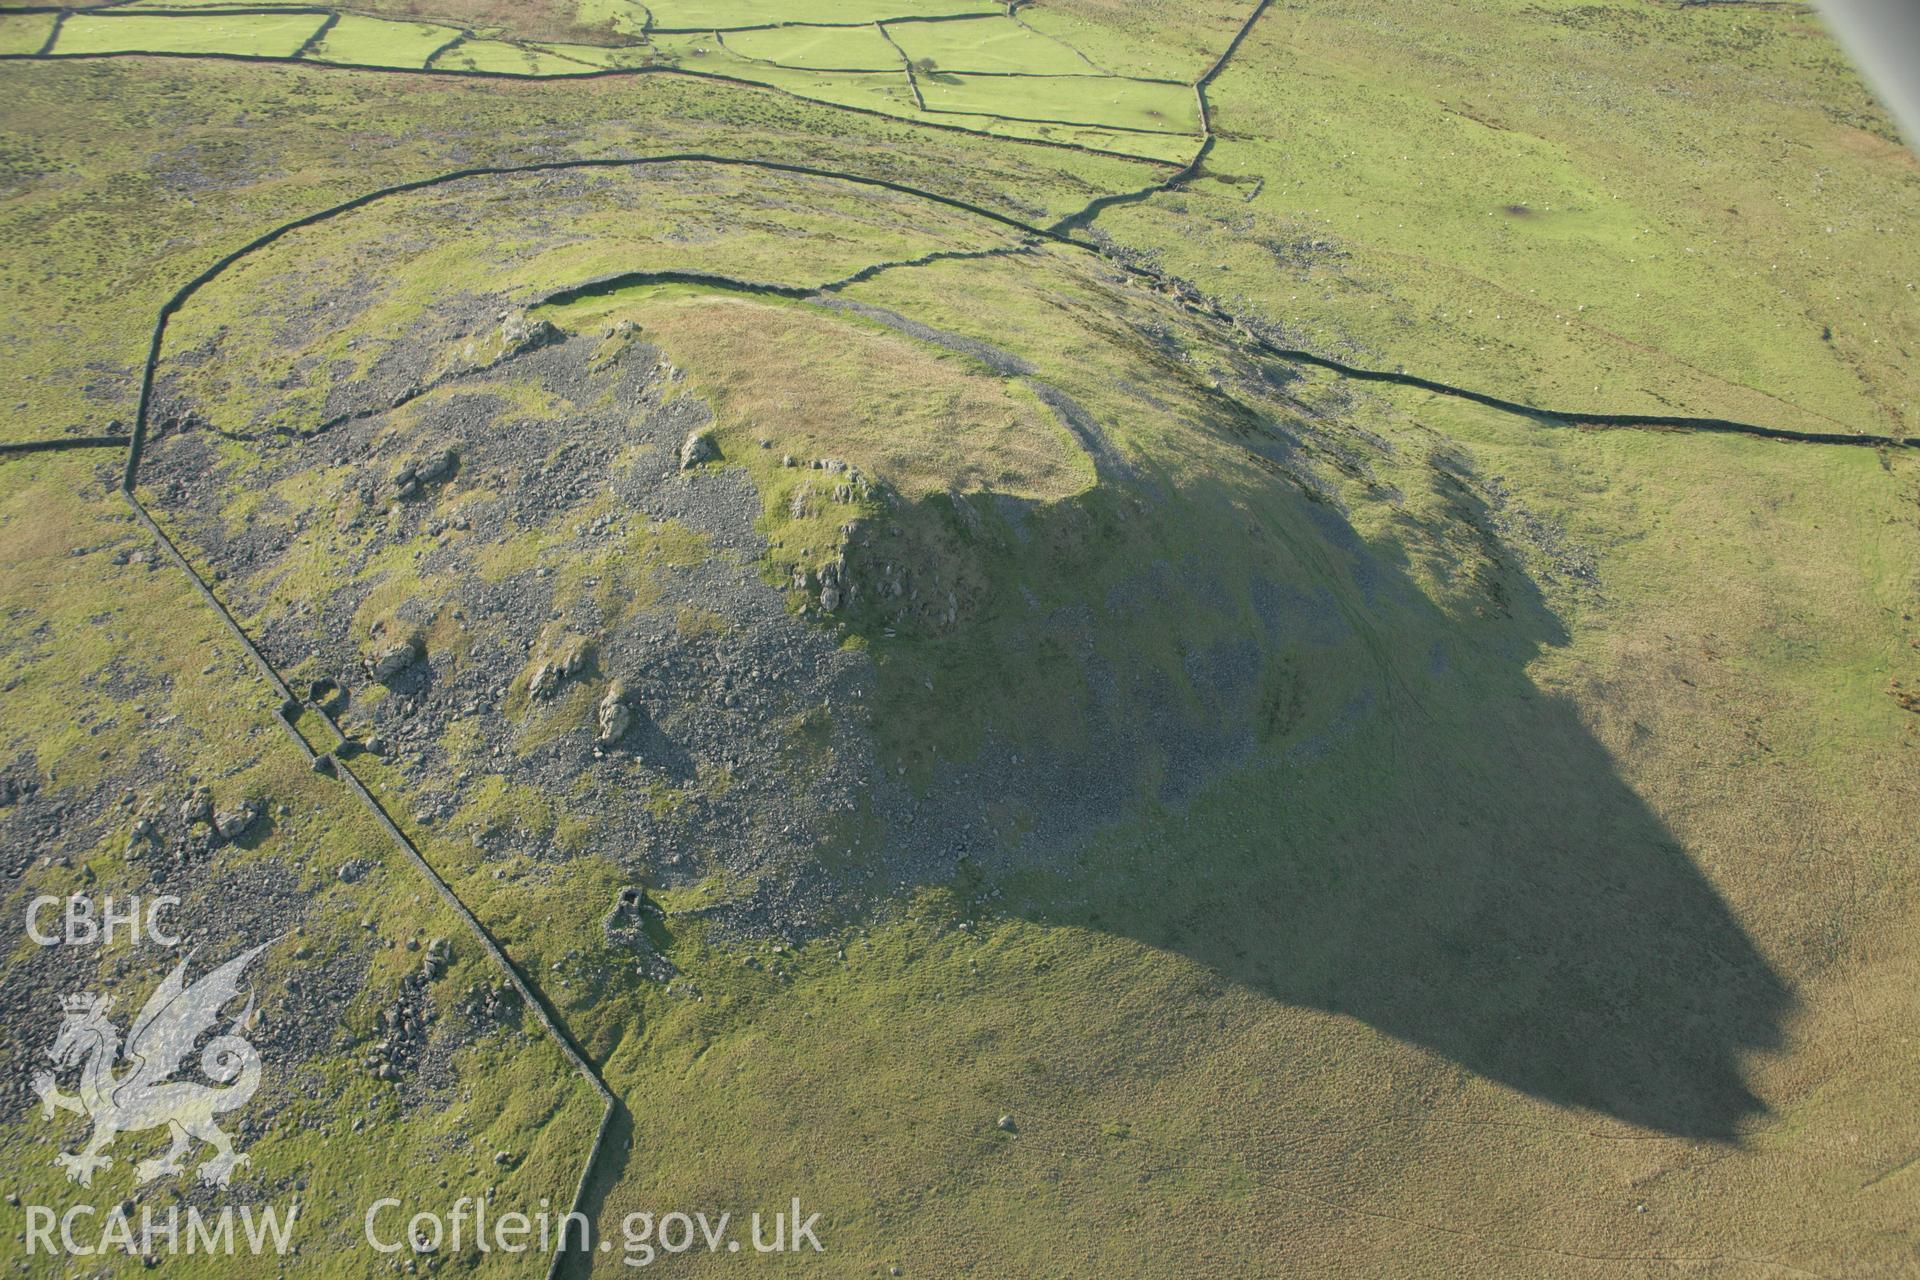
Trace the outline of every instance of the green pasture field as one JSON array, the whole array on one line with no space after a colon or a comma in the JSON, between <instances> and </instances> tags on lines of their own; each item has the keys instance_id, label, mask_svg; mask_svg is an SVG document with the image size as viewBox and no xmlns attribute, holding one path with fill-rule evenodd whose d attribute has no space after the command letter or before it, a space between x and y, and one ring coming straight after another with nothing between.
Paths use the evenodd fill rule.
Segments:
<instances>
[{"instance_id":1,"label":"green pasture field","mask_svg":"<svg viewBox=\"0 0 1920 1280\"><path fill-rule=\"evenodd\" d=\"M314 8L325 7L309 3L305 0L264 0L260 3L254 3L249 0L152 0L131 0L129 3L111 5L116 10L138 13L150 10L201 10L214 11L239 8L254 9Z\"/></svg>"},{"instance_id":2,"label":"green pasture field","mask_svg":"<svg viewBox=\"0 0 1920 1280\"><path fill-rule=\"evenodd\" d=\"M219 53L269 57L290 57L318 30L325 18L310 14L212 16L196 17L76 15L63 24L53 52L63 55L126 52Z\"/></svg>"},{"instance_id":3,"label":"green pasture field","mask_svg":"<svg viewBox=\"0 0 1920 1280\"><path fill-rule=\"evenodd\" d=\"M825 70L849 70L898 73L901 63L900 54L879 31L869 26L846 28L808 27L784 27L726 33L719 44L728 51L746 59L762 60L794 68ZM938 28L949 24L908 24L918 27Z\"/></svg>"},{"instance_id":4,"label":"green pasture field","mask_svg":"<svg viewBox=\"0 0 1920 1280\"><path fill-rule=\"evenodd\" d=\"M149 10L206 10L213 11L242 8L247 9L323 8L328 6L311 4L306 0L261 0L260 4L248 0L156 0L131 0L130 4L113 4L113 8L137 13ZM361 10L377 8L377 4L355 7Z\"/></svg>"},{"instance_id":5,"label":"green pasture field","mask_svg":"<svg viewBox=\"0 0 1920 1280\"><path fill-rule=\"evenodd\" d=\"M340 12L380 20L435 24L451 23L477 30L497 31L519 40L611 42L636 35L645 19L644 8L632 0L468 0L452 5L443 0L356 0L350 5L337 7ZM328 7L309 0L133 0L113 8L135 13L152 10L245 10Z\"/></svg>"},{"instance_id":6,"label":"green pasture field","mask_svg":"<svg viewBox=\"0 0 1920 1280\"><path fill-rule=\"evenodd\" d=\"M922 113L904 74L897 71L868 73L806 71L762 63L735 56L708 35L655 36L651 43L676 66L689 70L760 83L812 100L933 122L1000 137L1056 141L1181 165L1199 144L1197 138L1173 133L1159 135L1098 127L1100 123L1122 123L1125 119L1146 118L1131 98L1133 83L1115 80L1100 82L1102 89L1112 87L1103 100L1119 95L1121 104L1096 111L1070 112L1072 117L1107 116L1095 124L1004 119L954 108ZM922 92L932 83L922 77Z\"/></svg>"},{"instance_id":7,"label":"green pasture field","mask_svg":"<svg viewBox=\"0 0 1920 1280\"><path fill-rule=\"evenodd\" d=\"M460 35L459 29L439 25L391 22L346 14L341 18L305 56L311 60L374 66L421 67L432 53Z\"/></svg>"},{"instance_id":8,"label":"green pasture field","mask_svg":"<svg viewBox=\"0 0 1920 1280\"><path fill-rule=\"evenodd\" d=\"M433 69L508 76L555 77L643 65L657 58L684 69L758 83L814 100L906 117L930 115L943 124L998 136L1048 140L1182 164L1197 144L1178 139L1200 127L1189 90L1110 77L1096 87L1054 79L1058 67L1077 80L1095 81L1099 74L1065 47L1013 24L983 19L981 23L897 23L899 30L954 28L975 32L989 64L1031 66L1034 77L1014 80L948 73L937 62L919 72L920 98L907 81L904 63L878 29L789 26L735 32L729 40L707 31L651 36L645 49L471 37L441 55ZM73 33L61 32L57 54L151 51L285 57L301 50L320 27L303 15L249 15L83 17ZM400 67L420 65L460 29L347 14L305 56L315 62ZM968 46L968 37L948 32L923 47L951 51ZM37 27L22 27L16 39L26 41Z\"/></svg>"},{"instance_id":9,"label":"green pasture field","mask_svg":"<svg viewBox=\"0 0 1920 1280\"><path fill-rule=\"evenodd\" d=\"M1190 86L1072 75L1040 77L1008 77L938 71L916 74L921 95L930 111L985 114L1031 121L1050 121L1086 125L1110 125L1125 129L1198 136L1199 125L1193 92Z\"/></svg>"},{"instance_id":10,"label":"green pasture field","mask_svg":"<svg viewBox=\"0 0 1920 1280\"><path fill-rule=\"evenodd\" d=\"M0 54L36 54L43 46L52 30L54 15L49 14L7 15L0 14Z\"/></svg>"},{"instance_id":11,"label":"green pasture field","mask_svg":"<svg viewBox=\"0 0 1920 1280\"><path fill-rule=\"evenodd\" d=\"M887 35L912 62L937 71L1018 73L1036 75L1097 75L1102 73L1075 49L1038 33L1027 26L1003 16L962 23L899 23L888 26Z\"/></svg>"},{"instance_id":12,"label":"green pasture field","mask_svg":"<svg viewBox=\"0 0 1920 1280\"><path fill-rule=\"evenodd\" d=\"M581 70L627 68L644 65L654 60L656 53L651 47L641 45L604 47L584 44L564 43L528 43L522 47L569 63L568 72L577 74Z\"/></svg>"},{"instance_id":13,"label":"green pasture field","mask_svg":"<svg viewBox=\"0 0 1920 1280\"><path fill-rule=\"evenodd\" d=\"M558 51L548 52L536 47L495 40L477 40L469 39L449 50L436 63L436 69L479 71L513 75L540 76L583 74L591 68Z\"/></svg>"},{"instance_id":14,"label":"green pasture field","mask_svg":"<svg viewBox=\"0 0 1920 1280\"><path fill-rule=\"evenodd\" d=\"M1198 140L1188 135L1122 131L1089 126L1004 120L993 117L943 113L935 119L999 138L1044 141L1092 148L1107 153L1156 161L1170 168L1184 165L1197 150Z\"/></svg>"},{"instance_id":15,"label":"green pasture field","mask_svg":"<svg viewBox=\"0 0 1920 1280\"><path fill-rule=\"evenodd\" d=\"M809 0L799 9L780 0L717 0L713 4L691 0L665 0L649 5L655 29L709 31L746 27L795 23L863 24L909 16L919 18L1004 12L1003 6L990 0Z\"/></svg>"},{"instance_id":16,"label":"green pasture field","mask_svg":"<svg viewBox=\"0 0 1920 1280\"><path fill-rule=\"evenodd\" d=\"M1813 16L1791 9L1673 8L1632 0L1590 6L1548 5L1521 13L1487 2L1419 20L1391 19L1381 5L1349 3L1264 18L1210 92L1219 139L1201 181L1166 201L1114 210L1102 225L1162 251L1166 267L1289 329L1304 344L1491 390L1533 403L1611 410L1715 414L1811 430L1913 435L1920 420L1920 374L1907 356L1919 343L1920 246L1894 229L1920 210L1920 167L1893 135ZM1490 79L1466 68L1487 59L1552 68L1547 74ZM1751 74L1723 74L1737 59Z\"/></svg>"},{"instance_id":17,"label":"green pasture field","mask_svg":"<svg viewBox=\"0 0 1920 1280\"><path fill-rule=\"evenodd\" d=\"M1250 14L1252 6L1230 0L1050 0L1046 3L1021 6L1016 13L1017 22L1085 53L1094 63L1111 74L1193 82L1212 64ZM1275 20L1285 21L1284 11Z\"/></svg>"}]
</instances>

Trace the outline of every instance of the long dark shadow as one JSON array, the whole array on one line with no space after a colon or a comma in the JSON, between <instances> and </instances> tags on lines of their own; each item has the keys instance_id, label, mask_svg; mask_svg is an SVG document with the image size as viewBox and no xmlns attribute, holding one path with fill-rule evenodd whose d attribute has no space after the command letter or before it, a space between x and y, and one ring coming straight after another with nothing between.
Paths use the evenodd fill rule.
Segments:
<instances>
[{"instance_id":1,"label":"long dark shadow","mask_svg":"<svg viewBox=\"0 0 1920 1280\"><path fill-rule=\"evenodd\" d=\"M1221 766L1192 790L1163 796L1170 812L1106 850L1032 905L1038 919L1099 929L1189 957L1231 982L1282 1002L1348 1016L1533 1097L1675 1136L1736 1143L1766 1110L1747 1084L1747 1058L1777 1047L1795 998L1674 834L1638 795L1568 701L1541 691L1527 669L1540 652L1569 643L1565 628L1514 558L1487 582L1486 616L1462 621L1423 598L1393 548L1369 547L1331 507L1311 506L1312 550L1329 571L1318 594L1276 589L1248 635L1195 650L1202 665L1256 645L1267 671L1308 670L1365 649L1363 631L1384 637L1386 659L1335 722L1308 730L1275 727L1269 740L1221 748ZM1138 739L1141 706L1175 705L1178 691L1135 684L1093 708L1089 739ZM1496 528L1492 513L1465 486L1452 493L1450 530ZM1204 722L1138 744L1173 760ZM1099 787L1091 775L1043 780L1042 787ZM1005 635L1008 662L1029 638Z\"/></svg>"}]
</instances>

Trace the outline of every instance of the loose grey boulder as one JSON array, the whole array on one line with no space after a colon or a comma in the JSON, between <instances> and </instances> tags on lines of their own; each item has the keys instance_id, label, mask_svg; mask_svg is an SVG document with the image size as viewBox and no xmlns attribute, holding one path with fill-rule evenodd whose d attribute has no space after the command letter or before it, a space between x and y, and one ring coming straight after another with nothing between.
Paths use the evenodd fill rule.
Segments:
<instances>
[{"instance_id":1,"label":"loose grey boulder","mask_svg":"<svg viewBox=\"0 0 1920 1280\"><path fill-rule=\"evenodd\" d=\"M371 679L383 683L396 677L413 665L421 655L417 643L411 638L378 647L366 663Z\"/></svg>"},{"instance_id":2,"label":"loose grey boulder","mask_svg":"<svg viewBox=\"0 0 1920 1280\"><path fill-rule=\"evenodd\" d=\"M821 585L820 604L823 611L829 613L836 612L851 595L850 584L846 581L844 561L838 560L823 567L819 579Z\"/></svg>"},{"instance_id":3,"label":"loose grey boulder","mask_svg":"<svg viewBox=\"0 0 1920 1280\"><path fill-rule=\"evenodd\" d=\"M622 682L615 680L609 687L598 708L598 733L596 741L601 745L607 745L618 741L625 736L631 726L632 714L625 702L626 691Z\"/></svg>"},{"instance_id":4,"label":"loose grey boulder","mask_svg":"<svg viewBox=\"0 0 1920 1280\"><path fill-rule=\"evenodd\" d=\"M436 483L452 475L457 463L457 456L451 448L443 448L429 455L418 464L416 470L416 479L422 484Z\"/></svg>"},{"instance_id":5,"label":"loose grey boulder","mask_svg":"<svg viewBox=\"0 0 1920 1280\"><path fill-rule=\"evenodd\" d=\"M451 476L457 464L457 456L451 448L444 448L429 454L419 461L403 465L395 473L392 479L393 494L398 498L405 499L416 495L424 486L438 482Z\"/></svg>"},{"instance_id":6,"label":"loose grey boulder","mask_svg":"<svg viewBox=\"0 0 1920 1280\"><path fill-rule=\"evenodd\" d=\"M251 829L264 812L264 806L256 800L249 799L232 808L216 813L213 820L214 830L222 840L231 841L238 839Z\"/></svg>"},{"instance_id":7,"label":"loose grey boulder","mask_svg":"<svg viewBox=\"0 0 1920 1280\"><path fill-rule=\"evenodd\" d=\"M503 318L501 330L504 351L503 356L520 354L560 340L565 336L549 319L530 320L524 313L510 313Z\"/></svg>"},{"instance_id":8,"label":"loose grey boulder","mask_svg":"<svg viewBox=\"0 0 1920 1280\"><path fill-rule=\"evenodd\" d=\"M682 445L680 453L680 468L685 470L715 459L719 456L717 447L709 430L702 429L689 433Z\"/></svg>"},{"instance_id":9,"label":"loose grey boulder","mask_svg":"<svg viewBox=\"0 0 1920 1280\"><path fill-rule=\"evenodd\" d=\"M661 911L638 886L630 886L620 890L610 911L603 921L603 928L609 942L628 949L635 954L637 975L654 982L666 983L679 973L675 965L654 946L644 930L647 917L659 918Z\"/></svg>"},{"instance_id":10,"label":"loose grey boulder","mask_svg":"<svg viewBox=\"0 0 1920 1280\"><path fill-rule=\"evenodd\" d=\"M203 786L194 789L183 801L178 814L182 823L189 826L201 822L210 822L214 813L212 797L209 789Z\"/></svg>"},{"instance_id":11,"label":"loose grey boulder","mask_svg":"<svg viewBox=\"0 0 1920 1280\"><path fill-rule=\"evenodd\" d=\"M444 972L451 958L450 944L446 938L435 938L429 943L422 966L422 976L429 981L437 980Z\"/></svg>"}]
</instances>

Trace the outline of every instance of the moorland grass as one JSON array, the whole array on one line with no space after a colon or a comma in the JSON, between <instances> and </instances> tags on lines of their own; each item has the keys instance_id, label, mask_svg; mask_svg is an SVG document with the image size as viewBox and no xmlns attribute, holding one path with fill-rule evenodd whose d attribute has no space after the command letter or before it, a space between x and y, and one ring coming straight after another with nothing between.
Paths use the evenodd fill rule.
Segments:
<instances>
[{"instance_id":1,"label":"moorland grass","mask_svg":"<svg viewBox=\"0 0 1920 1280\"><path fill-rule=\"evenodd\" d=\"M0 227L13 243L38 245L35 267L12 259L0 266L13 301L0 332L8 346L9 391L28 405L0 424L11 438L102 433L110 421L129 422L154 317L172 292L224 254L294 216L325 208L376 187L482 163L523 164L533 153L515 141L514 122L531 113L552 120L572 139L556 156L699 151L793 155L795 138L829 164L1012 207L1030 204L1047 216L1062 216L1102 190L1138 185L1155 172L1146 166L1068 151L927 131L937 163L897 144L905 122L851 116L757 91L662 79L529 85L447 79L406 82L385 75L275 69L265 75L244 65L5 64L16 150L6 169L9 196L0 205ZM178 153L157 169L148 146L123 132L124 122L176 98L191 104L218 140ZM312 129L315 116L350 111L379 146L349 149L333 131ZM60 373L76 358L97 370L85 381ZM65 168L56 156L85 147L88 165ZM849 251L847 270L871 264ZM245 134L222 129L244 118ZM590 246L576 265L592 268Z\"/></svg>"},{"instance_id":2,"label":"moorland grass","mask_svg":"<svg viewBox=\"0 0 1920 1280\"><path fill-rule=\"evenodd\" d=\"M93 891L176 893L203 956L228 953L287 923L255 918L263 882L297 886L304 898L294 935L281 940L254 969L262 1042L269 1046L261 1095L275 1117L241 1141L253 1164L235 1182L284 1204L288 1187L298 1195L302 1249L326 1251L338 1275L383 1275L385 1259L355 1247L366 1205L380 1195L439 1195L442 1183L527 1204L569 1201L600 1107L543 1035L512 1028L487 1031L449 1058L459 1086L416 1108L398 1107L394 1085L375 1080L361 1061L402 978L419 965L405 939L452 938L454 963L433 992L441 1037L467 1026L454 1004L470 985L500 981L477 945L344 791L311 772L272 724L271 695L239 657L215 616L183 586L172 565L116 565L115 551L151 550L91 460L47 457L10 463L0 475L0 524L8 535L8 599L34 610L40 641L7 636L12 686L0 712L0 750L43 775L51 799L84 807L128 787L142 803L175 804L189 777L209 780L221 804L249 795L268 802L260 830L215 852L188 883L126 852L132 806L112 806L90 849L83 835L62 861L39 864L8 890L9 909L20 913L24 894ZM14 1191L26 1202L62 1206L87 1200L48 1159L51 1142L71 1150L85 1129L43 1121L35 1109L0 1126ZM300 1064L276 1060L271 1045L288 1024L314 1016L294 983L321 965L366 968L359 995L317 1057ZM101 951L97 978L134 1010L155 977L135 951L120 947ZM150 1155L148 1134L122 1137L92 1196L131 1193L133 1150ZM169 1265L194 1278L253 1274L255 1258L181 1255ZM141 1193L156 1213L200 1199L176 1178ZM7 1041L7 1062L24 1072L43 1046ZM373 870L353 883L338 876L337 867L359 858ZM90 734L68 712L84 703ZM230 937L210 923L222 919L244 932ZM120 692L110 694L100 677L110 671Z\"/></svg>"},{"instance_id":3,"label":"moorland grass","mask_svg":"<svg viewBox=\"0 0 1920 1280\"><path fill-rule=\"evenodd\" d=\"M1080 493L1095 481L1092 469L1048 409L1018 384L1000 379L971 361L837 314L684 290L662 297L620 295L554 311L556 322L573 329L630 319L689 376L689 388L712 408L721 454L747 468L761 497L769 579L786 587L797 569L818 571L837 556L848 521L884 514L875 500L838 501L835 478L813 468L816 460L838 459L883 482L892 500L914 503L945 493L996 494L1025 501L1045 501ZM870 377L876 367L890 371L882 383Z\"/></svg>"},{"instance_id":4,"label":"moorland grass","mask_svg":"<svg viewBox=\"0 0 1920 1280\"><path fill-rule=\"evenodd\" d=\"M1161 253L1164 266L1282 329L1303 345L1357 356L1536 403L1607 410L1717 414L1776 425L1906 436L1920 417L1913 361L1919 265L1911 239L1893 232L1920 211L1920 171L1813 16L1789 9L1684 8L1620 0L1598 6L1545 5L1522 14L1490 3L1415 19L1366 2L1266 14L1210 92L1219 139L1199 180L1178 194L1102 214L1109 231ZM1543 67L1542 74L1488 76L1467 69L1489 64Z\"/></svg>"},{"instance_id":5,"label":"moorland grass","mask_svg":"<svg viewBox=\"0 0 1920 1280\"><path fill-rule=\"evenodd\" d=\"M235 265L171 322L169 342L182 351L216 340L229 358L182 374L181 382L225 429L253 433L276 423L301 433L323 425L329 396L371 368L402 342L419 342L418 325L452 297L493 299L472 332L444 331L429 379L458 371L464 345L491 337L501 305L525 305L563 288L634 272L724 270L751 282L806 290L847 276L877 260L905 260L936 251L974 253L1013 247L1014 234L986 220L931 209L922 199L814 178L771 180L751 172L692 164L596 172L481 178L401 197L298 232ZM350 299L335 299L330 281L352 264L381 263ZM255 308L253 323L233 325L228 299L247 295L273 300ZM560 235L548 228L564 213L568 228ZM328 304L322 325L313 320L322 299Z\"/></svg>"},{"instance_id":6,"label":"moorland grass","mask_svg":"<svg viewBox=\"0 0 1920 1280\"><path fill-rule=\"evenodd\" d=\"M1911 463L1887 474L1871 456L1691 437L1549 432L1487 410L1419 398L1359 410L1404 447L1464 448L1597 552L1604 599L1583 604L1573 583L1550 588L1569 630L1502 656L1520 634L1487 595L1430 636L1446 659L1429 667L1417 627L1395 641L1418 698L1314 760L1258 764L1187 802L1120 821L1065 871L983 872L897 899L880 919L771 961L771 977L729 981L735 1005L656 1009L647 1049L611 1061L614 1077L656 1103L636 1118L640 1140L684 1157L637 1173L609 1199L610 1213L693 1195L754 1205L795 1184L813 1189L842 1248L864 1266L1045 1268L1063 1247L1111 1271L1208 1275L1353 1265L1534 1275L1540 1253L1635 1254L1651 1213L1676 1252L1762 1256L1872 1270L1899 1257L1899 1196L1874 1185L1920 1135L1886 1109L1915 1071L1887 977L1915 972L1904 827L1913 817L1887 743L1906 715L1878 690L1898 628L1827 645L1913 574L1913 539L1886 532L1911 506ZM1863 569L1829 581L1783 644L1770 601L1794 597L1829 558ZM676 951L694 982L716 981L733 956L692 945ZM1118 1238L1100 1224L1139 1202L1155 1205ZM1687 511L1650 537L1621 534L1659 511ZM1400 1225L1383 1232L1372 1212L1385 1203Z\"/></svg>"}]
</instances>

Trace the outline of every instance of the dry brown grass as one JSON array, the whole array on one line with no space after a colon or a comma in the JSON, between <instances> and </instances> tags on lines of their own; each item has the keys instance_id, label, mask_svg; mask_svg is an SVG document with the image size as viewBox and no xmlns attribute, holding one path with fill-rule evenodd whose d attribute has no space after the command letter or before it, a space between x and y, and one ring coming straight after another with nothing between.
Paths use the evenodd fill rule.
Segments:
<instances>
[{"instance_id":1,"label":"dry brown grass","mask_svg":"<svg viewBox=\"0 0 1920 1280\"><path fill-rule=\"evenodd\" d=\"M713 406L724 448L732 455L770 439L769 453L791 453L803 464L819 456L843 459L910 498L944 490L983 491L1044 500L1076 493L1092 483L1092 469L1048 411L1014 384L907 339L804 309L716 297L654 307L638 313L646 339L662 346Z\"/></svg>"},{"instance_id":2,"label":"dry brown grass","mask_svg":"<svg viewBox=\"0 0 1920 1280\"><path fill-rule=\"evenodd\" d=\"M605 27L580 23L576 0L462 0L458 4L445 0L357 0L344 10L385 18L440 22L469 29L500 28L509 36L523 39L605 44L623 43Z\"/></svg>"}]
</instances>

